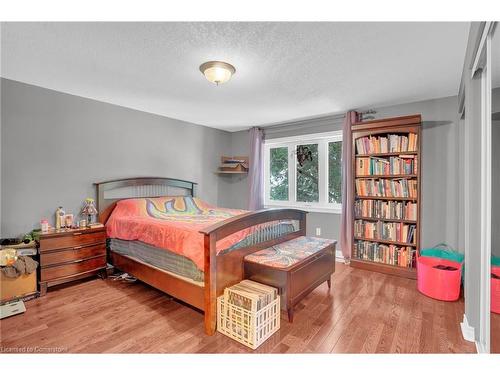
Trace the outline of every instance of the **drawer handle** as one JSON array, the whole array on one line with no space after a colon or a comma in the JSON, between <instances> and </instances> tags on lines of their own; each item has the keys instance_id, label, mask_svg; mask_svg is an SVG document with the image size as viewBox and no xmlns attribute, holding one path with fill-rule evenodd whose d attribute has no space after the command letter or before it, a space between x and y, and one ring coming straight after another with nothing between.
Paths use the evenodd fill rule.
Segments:
<instances>
[{"instance_id":1,"label":"drawer handle","mask_svg":"<svg viewBox=\"0 0 500 375\"><path fill-rule=\"evenodd\" d=\"M83 246L77 246L72 248L75 250L78 250L83 248Z\"/></svg>"},{"instance_id":2,"label":"drawer handle","mask_svg":"<svg viewBox=\"0 0 500 375\"><path fill-rule=\"evenodd\" d=\"M75 236L77 236L83 234L80 232L76 232L72 234Z\"/></svg>"}]
</instances>

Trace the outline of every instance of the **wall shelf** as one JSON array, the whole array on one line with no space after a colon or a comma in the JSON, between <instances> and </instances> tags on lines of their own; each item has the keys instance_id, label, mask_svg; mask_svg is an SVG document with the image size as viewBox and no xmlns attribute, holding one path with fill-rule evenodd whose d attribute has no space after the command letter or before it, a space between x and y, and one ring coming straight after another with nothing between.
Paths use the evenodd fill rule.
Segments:
<instances>
[{"instance_id":1,"label":"wall shelf","mask_svg":"<svg viewBox=\"0 0 500 375\"><path fill-rule=\"evenodd\" d=\"M214 173L219 174L232 174L247 175L248 173L248 171L240 171L242 172L238 171L217 171Z\"/></svg>"},{"instance_id":2,"label":"wall shelf","mask_svg":"<svg viewBox=\"0 0 500 375\"><path fill-rule=\"evenodd\" d=\"M221 175L244 175L248 174L249 164L249 156L221 156L221 165L215 173Z\"/></svg>"}]
</instances>

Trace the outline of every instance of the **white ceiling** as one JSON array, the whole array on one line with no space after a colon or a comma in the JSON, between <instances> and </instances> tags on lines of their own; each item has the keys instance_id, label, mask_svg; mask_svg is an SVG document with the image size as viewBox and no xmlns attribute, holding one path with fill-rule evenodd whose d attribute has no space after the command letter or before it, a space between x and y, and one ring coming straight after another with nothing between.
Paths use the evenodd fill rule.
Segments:
<instances>
[{"instance_id":1,"label":"white ceiling","mask_svg":"<svg viewBox=\"0 0 500 375\"><path fill-rule=\"evenodd\" d=\"M458 92L468 34L469 23L235 23L106 23L3 23L1 41L1 73L3 77L64 92L230 131L281 121L340 112L350 109L401 103L454 95ZM218 87L207 82L197 68L207 60L222 60L233 64L237 70L232 80Z\"/></svg>"}]
</instances>

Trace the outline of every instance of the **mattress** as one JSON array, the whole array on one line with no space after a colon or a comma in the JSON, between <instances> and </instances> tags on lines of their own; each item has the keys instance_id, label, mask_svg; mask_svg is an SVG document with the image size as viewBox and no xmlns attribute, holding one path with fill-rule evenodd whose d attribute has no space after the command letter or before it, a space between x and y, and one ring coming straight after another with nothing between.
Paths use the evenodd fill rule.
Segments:
<instances>
[{"instance_id":1,"label":"mattress","mask_svg":"<svg viewBox=\"0 0 500 375\"><path fill-rule=\"evenodd\" d=\"M109 249L119 254L131 257L153 266L174 274L191 280L197 282L204 282L204 272L198 269L196 265L188 258L177 254L171 251L153 246L139 241L131 241L116 239L113 238L108 240L108 245Z\"/></svg>"},{"instance_id":2,"label":"mattress","mask_svg":"<svg viewBox=\"0 0 500 375\"><path fill-rule=\"evenodd\" d=\"M187 197L160 197L156 198L140 198L121 200L117 204L106 224L107 236L111 238L132 241L139 241L158 249L162 249L191 260L200 271L204 270L204 236L201 231L219 222L244 213L248 211L215 207L197 198ZM295 230L295 224L291 221L275 221L246 228L217 241L216 248L217 254L276 238Z\"/></svg>"},{"instance_id":3,"label":"mattress","mask_svg":"<svg viewBox=\"0 0 500 375\"><path fill-rule=\"evenodd\" d=\"M195 282L204 282L204 272L198 268L192 260L167 249L160 248L138 241L131 241L112 238L107 240L109 249L119 254L128 256L181 277L186 278ZM224 250L220 254L229 253L230 251L264 242L274 237L295 231L295 225L291 222L281 222L271 227L253 233L243 239L229 248Z\"/></svg>"}]
</instances>

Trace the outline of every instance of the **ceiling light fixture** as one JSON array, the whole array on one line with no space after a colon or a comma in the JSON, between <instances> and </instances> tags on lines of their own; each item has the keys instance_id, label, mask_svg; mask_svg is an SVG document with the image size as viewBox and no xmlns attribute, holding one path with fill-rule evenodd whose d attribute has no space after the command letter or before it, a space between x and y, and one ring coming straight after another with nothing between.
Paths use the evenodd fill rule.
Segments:
<instances>
[{"instance_id":1,"label":"ceiling light fixture","mask_svg":"<svg viewBox=\"0 0 500 375\"><path fill-rule=\"evenodd\" d=\"M233 74L235 74L235 68L230 64L225 62L219 61L209 61L202 64L199 69L204 75L207 80L218 85L226 82L230 80Z\"/></svg>"}]
</instances>

